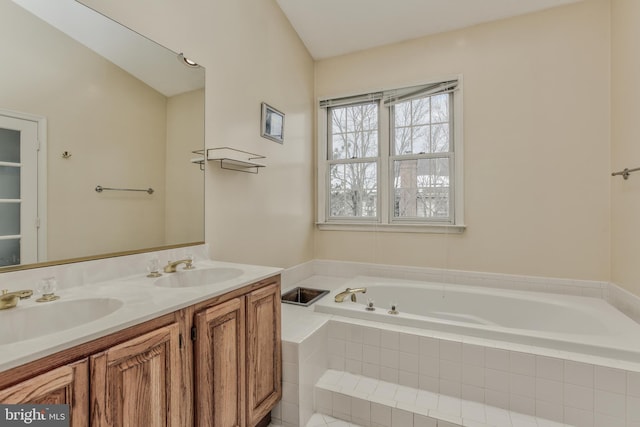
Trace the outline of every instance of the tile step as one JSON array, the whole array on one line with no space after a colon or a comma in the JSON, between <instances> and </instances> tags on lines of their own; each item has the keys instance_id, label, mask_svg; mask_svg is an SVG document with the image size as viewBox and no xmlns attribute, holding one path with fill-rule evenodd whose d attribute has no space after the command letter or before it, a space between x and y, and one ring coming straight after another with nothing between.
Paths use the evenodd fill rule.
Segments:
<instances>
[{"instance_id":1,"label":"tile step","mask_svg":"<svg viewBox=\"0 0 640 427\"><path fill-rule=\"evenodd\" d=\"M396 384L337 370L327 370L315 385L315 411L362 427L571 427L569 425L484 404Z\"/></svg>"}]
</instances>

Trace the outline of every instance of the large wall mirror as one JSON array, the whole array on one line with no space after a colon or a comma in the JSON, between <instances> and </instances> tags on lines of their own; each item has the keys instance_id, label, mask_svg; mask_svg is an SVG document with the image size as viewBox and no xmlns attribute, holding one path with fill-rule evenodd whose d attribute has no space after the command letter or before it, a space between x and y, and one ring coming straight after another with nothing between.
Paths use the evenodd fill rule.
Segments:
<instances>
[{"instance_id":1,"label":"large wall mirror","mask_svg":"<svg viewBox=\"0 0 640 427\"><path fill-rule=\"evenodd\" d=\"M197 151L204 148L204 68L185 62L181 56L141 36L74 0L0 0L0 50L4 59L0 68L0 271L72 259L202 242L204 238L204 175Z\"/></svg>"}]
</instances>

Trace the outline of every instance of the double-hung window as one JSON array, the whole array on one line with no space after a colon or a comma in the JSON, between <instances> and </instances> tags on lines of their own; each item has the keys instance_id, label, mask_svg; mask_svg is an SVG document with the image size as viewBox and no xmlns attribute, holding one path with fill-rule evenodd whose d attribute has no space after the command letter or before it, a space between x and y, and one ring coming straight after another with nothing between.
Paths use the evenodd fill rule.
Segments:
<instances>
[{"instance_id":1,"label":"double-hung window","mask_svg":"<svg viewBox=\"0 0 640 427\"><path fill-rule=\"evenodd\" d=\"M318 221L321 228L374 226L378 229L408 229L412 231L462 231L462 175L461 96L459 79L321 101L318 120L319 135Z\"/></svg>"}]
</instances>

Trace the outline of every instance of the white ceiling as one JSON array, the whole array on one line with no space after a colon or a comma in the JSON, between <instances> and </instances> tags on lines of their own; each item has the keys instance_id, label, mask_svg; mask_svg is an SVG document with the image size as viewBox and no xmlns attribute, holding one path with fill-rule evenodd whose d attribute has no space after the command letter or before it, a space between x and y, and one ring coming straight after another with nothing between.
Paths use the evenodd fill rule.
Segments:
<instances>
[{"instance_id":1,"label":"white ceiling","mask_svg":"<svg viewBox=\"0 0 640 427\"><path fill-rule=\"evenodd\" d=\"M179 61L175 53L85 6L74 0L12 0L41 19L110 61L153 88L168 97L204 87L204 72L202 68L194 69L188 68Z\"/></svg>"},{"instance_id":2,"label":"white ceiling","mask_svg":"<svg viewBox=\"0 0 640 427\"><path fill-rule=\"evenodd\" d=\"M314 59L320 59L425 36L519 15L576 2L581 0L276 0Z\"/></svg>"}]
</instances>

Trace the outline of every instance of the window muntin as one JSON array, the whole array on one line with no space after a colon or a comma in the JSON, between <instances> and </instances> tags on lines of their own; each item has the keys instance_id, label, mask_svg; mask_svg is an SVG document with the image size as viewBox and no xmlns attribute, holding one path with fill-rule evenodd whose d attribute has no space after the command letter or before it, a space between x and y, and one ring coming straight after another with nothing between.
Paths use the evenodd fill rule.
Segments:
<instances>
[{"instance_id":1,"label":"window muntin","mask_svg":"<svg viewBox=\"0 0 640 427\"><path fill-rule=\"evenodd\" d=\"M462 115L458 79L336 99L320 100L319 124L323 142L319 167L325 184L319 188L319 224L342 226L353 224L381 224L384 230L392 230L393 224L427 226L424 231L442 232L441 226L454 226L456 232L464 230L462 211L462 160L454 156L454 151L462 150L460 122ZM363 113L368 109L372 114Z\"/></svg>"},{"instance_id":2,"label":"window muntin","mask_svg":"<svg viewBox=\"0 0 640 427\"><path fill-rule=\"evenodd\" d=\"M329 218L361 218L376 219L378 214L378 167L379 141L378 135L379 109L377 101L328 108L328 133L329 203L328 210Z\"/></svg>"},{"instance_id":3,"label":"window muntin","mask_svg":"<svg viewBox=\"0 0 640 427\"><path fill-rule=\"evenodd\" d=\"M451 107L453 95L449 93L429 95L394 104L391 108L390 115L392 130L392 178L393 203L392 220L435 221L452 222L453 199L452 194L453 145L451 141Z\"/></svg>"}]
</instances>

